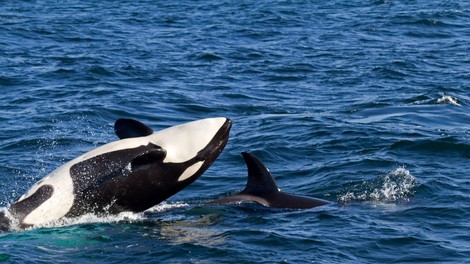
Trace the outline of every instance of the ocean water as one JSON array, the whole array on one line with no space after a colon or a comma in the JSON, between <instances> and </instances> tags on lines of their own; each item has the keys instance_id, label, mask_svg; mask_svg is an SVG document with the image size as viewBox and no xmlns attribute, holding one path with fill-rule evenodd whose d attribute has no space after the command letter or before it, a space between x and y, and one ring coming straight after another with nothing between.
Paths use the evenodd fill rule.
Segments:
<instances>
[{"instance_id":1,"label":"ocean water","mask_svg":"<svg viewBox=\"0 0 470 264\"><path fill-rule=\"evenodd\" d=\"M88 215L74 219L65 219L26 230L0 234L0 263L119 263L126 262L151 263L470 263L470 1L355 1L143 1L0 1L0 207L4 209L28 190L31 185L65 162L94 148L117 139L113 132L113 121L121 117L138 119L157 130L200 118L223 116L233 119L233 127L228 145L213 166L197 181L165 202L139 214L125 213L103 217ZM307 210L273 210L250 204L226 206L205 206L204 202L244 189L246 171L241 151L253 152L269 167L283 191L328 200L332 204Z\"/></svg>"}]
</instances>

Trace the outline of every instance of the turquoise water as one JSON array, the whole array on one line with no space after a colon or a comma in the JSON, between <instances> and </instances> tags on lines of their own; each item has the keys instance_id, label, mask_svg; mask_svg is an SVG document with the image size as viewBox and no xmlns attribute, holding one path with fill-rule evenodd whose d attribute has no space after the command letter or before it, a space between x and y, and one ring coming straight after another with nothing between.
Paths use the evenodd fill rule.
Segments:
<instances>
[{"instance_id":1,"label":"turquoise water","mask_svg":"<svg viewBox=\"0 0 470 264\"><path fill-rule=\"evenodd\" d=\"M223 116L233 119L233 127L228 145L213 166L196 182L165 202L141 214L126 213L107 217L86 216L76 219L66 219L25 231L0 234L0 261L16 263L82 262L203 263L397 263L410 262L465 263L470 259L470 110L470 4L464 1L250 1L69 1L0 1L0 185L0 206L5 207L17 199L34 183L65 162L96 147L116 139L112 125L120 117L139 119L156 130L200 118ZM242 190L247 180L241 151L250 151L263 160L273 173L283 191L328 200L332 205L305 210L271 210L252 205L224 206L205 206L203 202Z\"/></svg>"}]
</instances>

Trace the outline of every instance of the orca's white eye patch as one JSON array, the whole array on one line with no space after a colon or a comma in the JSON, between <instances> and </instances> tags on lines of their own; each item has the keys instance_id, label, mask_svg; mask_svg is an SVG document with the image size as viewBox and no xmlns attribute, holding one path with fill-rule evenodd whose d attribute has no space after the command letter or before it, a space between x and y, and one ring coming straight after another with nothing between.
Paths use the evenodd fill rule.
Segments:
<instances>
[{"instance_id":1,"label":"orca's white eye patch","mask_svg":"<svg viewBox=\"0 0 470 264\"><path fill-rule=\"evenodd\" d=\"M202 166L204 162L202 161L200 161L187 168L181 175L178 179L178 182L183 181L189 178L195 174Z\"/></svg>"}]
</instances>

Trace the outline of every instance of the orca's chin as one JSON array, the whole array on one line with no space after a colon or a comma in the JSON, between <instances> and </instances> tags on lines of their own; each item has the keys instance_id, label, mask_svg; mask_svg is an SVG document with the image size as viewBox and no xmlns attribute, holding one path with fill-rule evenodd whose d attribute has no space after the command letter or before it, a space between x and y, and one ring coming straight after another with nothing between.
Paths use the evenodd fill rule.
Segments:
<instances>
[{"instance_id":1,"label":"orca's chin","mask_svg":"<svg viewBox=\"0 0 470 264\"><path fill-rule=\"evenodd\" d=\"M229 137L229 132L231 128L232 124L231 120L227 118L225 122L222 126L211 141L203 150L198 153L198 156L213 156L217 157L222 151L225 147L228 141Z\"/></svg>"},{"instance_id":2,"label":"orca's chin","mask_svg":"<svg viewBox=\"0 0 470 264\"><path fill-rule=\"evenodd\" d=\"M204 165L198 170L202 172L209 168L224 149L228 141L229 137L229 133L232 125L232 121L230 119L226 119L225 123L221 127L206 147L197 153L196 160L204 162Z\"/></svg>"}]
</instances>

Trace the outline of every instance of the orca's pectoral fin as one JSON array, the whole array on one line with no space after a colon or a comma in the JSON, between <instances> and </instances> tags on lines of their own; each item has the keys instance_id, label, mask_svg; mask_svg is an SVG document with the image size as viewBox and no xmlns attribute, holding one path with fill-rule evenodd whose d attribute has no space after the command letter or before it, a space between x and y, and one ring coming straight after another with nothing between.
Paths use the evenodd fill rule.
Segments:
<instances>
[{"instance_id":1,"label":"orca's pectoral fin","mask_svg":"<svg viewBox=\"0 0 470 264\"><path fill-rule=\"evenodd\" d=\"M166 152L163 148L156 146L156 147L150 150L149 150L135 158L131 161L131 166L134 167L149 164L159 160L163 160L166 156Z\"/></svg>"},{"instance_id":2,"label":"orca's pectoral fin","mask_svg":"<svg viewBox=\"0 0 470 264\"><path fill-rule=\"evenodd\" d=\"M132 138L137 137L141 137L150 135L154 132L151 128L140 122L132 119L122 119L124 118L116 120L116 121L114 125L114 129L117 136L121 139Z\"/></svg>"}]
</instances>

